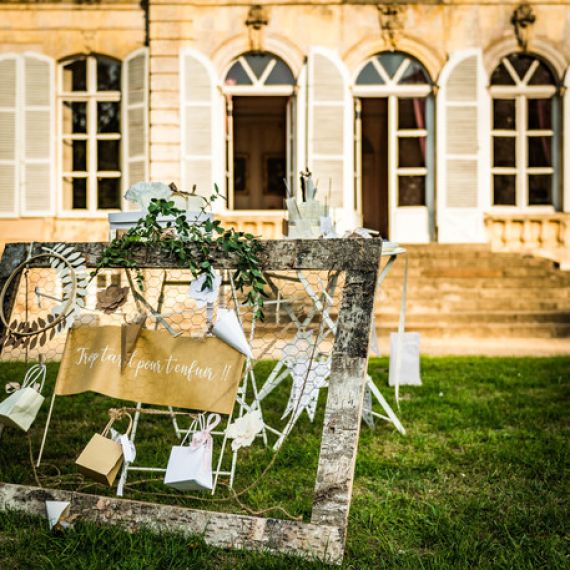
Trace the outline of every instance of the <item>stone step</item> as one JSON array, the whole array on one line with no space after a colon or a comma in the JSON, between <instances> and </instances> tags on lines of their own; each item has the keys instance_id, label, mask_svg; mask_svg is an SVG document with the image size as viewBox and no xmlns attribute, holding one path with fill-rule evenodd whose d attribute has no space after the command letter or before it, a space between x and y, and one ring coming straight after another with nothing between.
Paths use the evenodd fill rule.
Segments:
<instances>
[{"instance_id":1,"label":"stone step","mask_svg":"<svg viewBox=\"0 0 570 570\"><path fill-rule=\"evenodd\" d=\"M514 312L525 311L570 311L570 301L550 300L542 300L531 302L527 299L514 298L509 300L499 299L467 300L461 298L455 301L441 301L437 299L422 301L408 302L407 307L408 314L435 314L443 312L448 312L452 314L460 314L464 312L497 312L510 311ZM399 301L378 303L377 308L377 313L399 311Z\"/></svg>"},{"instance_id":2,"label":"stone step","mask_svg":"<svg viewBox=\"0 0 570 570\"><path fill-rule=\"evenodd\" d=\"M425 287L436 288L439 290L453 290L462 289L501 288L508 289L517 288L532 289L557 288L570 289L570 284L564 279L557 275L535 276L526 278L520 277L504 277L499 279L484 277L462 278L464 277L446 277L444 274L439 276L427 278L423 277L415 279L409 277L408 284L408 291L419 290ZM387 282L385 281L382 286L382 291L400 290L401 286L401 282Z\"/></svg>"},{"instance_id":3,"label":"stone step","mask_svg":"<svg viewBox=\"0 0 570 570\"><path fill-rule=\"evenodd\" d=\"M480 311L457 313L452 314L439 312L411 313L406 314L406 326L412 327L426 324L447 325L482 323L513 324L517 323L532 324L570 324L570 310L566 311L534 311L520 312L506 311L484 312ZM381 311L378 316L378 321L382 326L391 327L397 327L400 313Z\"/></svg>"},{"instance_id":4,"label":"stone step","mask_svg":"<svg viewBox=\"0 0 570 570\"><path fill-rule=\"evenodd\" d=\"M545 270L557 270L553 262L545 259L530 257L515 256L503 257L498 257L494 254L491 256L483 256L475 257L456 255L422 256L414 255L407 255L408 261L408 265L410 269L419 267L423 268L430 267L481 267L503 268L511 266L516 267L539 268ZM402 258L394 263L394 268L404 266Z\"/></svg>"},{"instance_id":5,"label":"stone step","mask_svg":"<svg viewBox=\"0 0 570 570\"><path fill-rule=\"evenodd\" d=\"M503 323L485 324L477 323L440 326L436 324L422 324L418 323L413 326L406 326L406 331L417 332L430 338L450 338L459 337L488 338L493 337L502 338L506 337L521 338L570 338L570 324L547 324L543 323L533 324L509 324ZM379 336L387 336L389 332L396 332L397 326L380 326L376 328Z\"/></svg>"},{"instance_id":6,"label":"stone step","mask_svg":"<svg viewBox=\"0 0 570 570\"><path fill-rule=\"evenodd\" d=\"M501 299L508 299L514 296L527 299L558 300L570 299L570 288L558 286L554 287L512 288L503 288L499 286L472 288L462 287L456 284L444 282L438 285L432 285L412 286L408 288L408 298L410 302L430 299L439 301L465 299L486 299L490 298ZM379 294L380 299L388 300L400 297L401 293L399 289L383 290Z\"/></svg>"},{"instance_id":7,"label":"stone step","mask_svg":"<svg viewBox=\"0 0 570 570\"><path fill-rule=\"evenodd\" d=\"M424 279L451 278L462 278L466 279L475 278L494 278L498 279L507 278L534 278L553 277L563 282L570 284L570 273L564 272L554 269L550 269L546 270L541 267L530 267L522 265L515 266L508 264L495 267L476 265L477 264L467 265L467 264L451 266L442 263L441 265L430 267L423 266L413 267L409 267L408 274L410 280ZM395 264L391 268L385 283L392 283L402 278L404 271L403 265Z\"/></svg>"}]
</instances>

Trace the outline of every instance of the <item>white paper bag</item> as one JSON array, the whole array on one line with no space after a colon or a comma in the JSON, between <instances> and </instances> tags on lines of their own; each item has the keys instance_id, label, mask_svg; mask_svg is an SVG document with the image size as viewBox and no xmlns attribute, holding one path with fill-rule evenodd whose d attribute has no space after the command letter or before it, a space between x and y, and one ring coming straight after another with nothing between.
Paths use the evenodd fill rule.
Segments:
<instances>
[{"instance_id":1,"label":"white paper bag","mask_svg":"<svg viewBox=\"0 0 570 570\"><path fill-rule=\"evenodd\" d=\"M184 445L187 439L195 427L196 422L191 426L180 446L174 446L171 451L164 480L165 484L179 490L211 490L213 485L212 466L213 443L211 432L221 420L220 414L210 414L204 426L203 415L199 416L198 422L200 431L194 432L190 445Z\"/></svg>"},{"instance_id":2,"label":"white paper bag","mask_svg":"<svg viewBox=\"0 0 570 570\"><path fill-rule=\"evenodd\" d=\"M402 385L413 385L417 386L422 385L420 374L420 334L411 332L402 333L400 362L399 369L399 375L397 369L398 351L398 333L390 333L390 351L389 382L389 386ZM399 383L397 380L397 376L399 376Z\"/></svg>"},{"instance_id":3,"label":"white paper bag","mask_svg":"<svg viewBox=\"0 0 570 570\"><path fill-rule=\"evenodd\" d=\"M0 403L0 423L21 429L26 433L34 421L45 398L40 393L43 387L45 381L46 369L44 364L38 364L31 367L27 372L22 383L22 387L11 394L10 396Z\"/></svg>"}]
</instances>

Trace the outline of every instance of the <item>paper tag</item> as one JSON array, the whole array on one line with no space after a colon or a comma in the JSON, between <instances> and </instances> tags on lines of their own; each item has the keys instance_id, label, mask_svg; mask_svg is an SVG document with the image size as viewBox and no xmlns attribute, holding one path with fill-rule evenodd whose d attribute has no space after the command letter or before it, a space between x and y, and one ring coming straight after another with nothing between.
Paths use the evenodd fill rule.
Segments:
<instances>
[{"instance_id":1,"label":"paper tag","mask_svg":"<svg viewBox=\"0 0 570 570\"><path fill-rule=\"evenodd\" d=\"M121 434L118 440L122 447L124 460L127 463L131 463L135 461L136 455L136 449L134 444L129 438L126 434Z\"/></svg>"}]
</instances>

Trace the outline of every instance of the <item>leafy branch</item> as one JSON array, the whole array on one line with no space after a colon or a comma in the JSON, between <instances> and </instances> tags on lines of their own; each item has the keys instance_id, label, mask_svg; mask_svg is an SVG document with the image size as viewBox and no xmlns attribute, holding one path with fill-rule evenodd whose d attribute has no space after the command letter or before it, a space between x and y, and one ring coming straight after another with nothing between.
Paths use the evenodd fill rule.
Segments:
<instances>
[{"instance_id":1,"label":"leafy branch","mask_svg":"<svg viewBox=\"0 0 570 570\"><path fill-rule=\"evenodd\" d=\"M179 267L189 269L195 278L205 275L202 290L211 289L214 281L214 260L216 252L224 252L237 259L237 267L234 274L234 284L239 292L246 290L246 304L255 307L255 316L263 320L263 304L265 280L262 273L258 256L262 244L251 234L237 231L232 228L223 228L219 220L211 220L201 215L196 222L188 223L185 211L175 206L174 201L154 198L148 208L148 213L124 234L116 238L106 247L97 263L95 274L104 267L122 267L135 270L137 285L144 291L144 275L135 258L133 245L143 244L149 249L157 247L164 253L175 258ZM205 213L213 201L220 197L219 190L215 186L215 193L208 199L204 198L201 213ZM158 221L162 217L173 218L162 225Z\"/></svg>"}]
</instances>

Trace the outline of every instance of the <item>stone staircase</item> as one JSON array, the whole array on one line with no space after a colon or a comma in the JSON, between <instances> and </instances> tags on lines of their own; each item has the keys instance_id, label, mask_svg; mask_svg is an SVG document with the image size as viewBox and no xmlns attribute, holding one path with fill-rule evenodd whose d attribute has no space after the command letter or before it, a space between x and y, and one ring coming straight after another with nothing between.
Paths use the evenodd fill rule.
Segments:
<instances>
[{"instance_id":1,"label":"stone staircase","mask_svg":"<svg viewBox=\"0 0 570 570\"><path fill-rule=\"evenodd\" d=\"M550 260L514 253L494 253L486 245L458 245L430 244L407 246L409 264L406 330L420 332L425 339L483 338L556 339L570 338L570 272L559 271ZM404 260L398 259L384 283L377 307L377 330L380 337L386 337L389 332L397 330Z\"/></svg>"}]
</instances>

